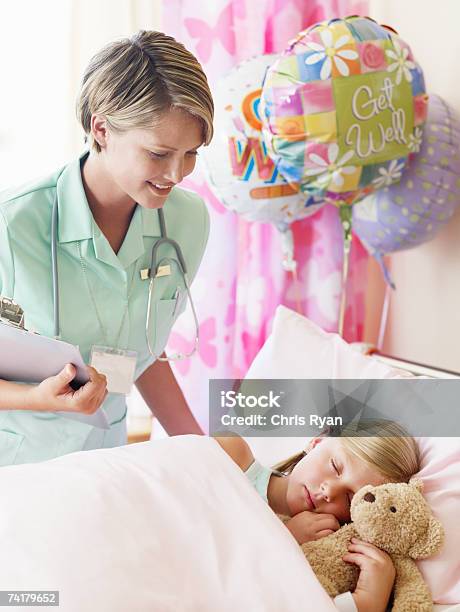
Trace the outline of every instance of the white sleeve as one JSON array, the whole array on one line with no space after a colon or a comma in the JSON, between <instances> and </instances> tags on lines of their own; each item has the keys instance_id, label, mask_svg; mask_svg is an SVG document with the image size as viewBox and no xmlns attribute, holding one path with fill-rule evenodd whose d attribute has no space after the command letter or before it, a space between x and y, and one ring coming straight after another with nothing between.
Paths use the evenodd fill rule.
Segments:
<instances>
[{"instance_id":1,"label":"white sleeve","mask_svg":"<svg viewBox=\"0 0 460 612\"><path fill-rule=\"evenodd\" d=\"M356 605L352 596L351 592L348 591L335 597L334 599L334 603L337 609L341 612L358 612Z\"/></svg>"}]
</instances>

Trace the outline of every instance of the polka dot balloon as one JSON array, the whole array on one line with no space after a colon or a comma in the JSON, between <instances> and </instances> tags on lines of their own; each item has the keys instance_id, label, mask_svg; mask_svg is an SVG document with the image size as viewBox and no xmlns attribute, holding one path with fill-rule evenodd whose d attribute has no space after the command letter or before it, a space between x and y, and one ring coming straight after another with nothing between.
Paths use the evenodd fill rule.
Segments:
<instances>
[{"instance_id":1,"label":"polka dot balloon","mask_svg":"<svg viewBox=\"0 0 460 612\"><path fill-rule=\"evenodd\" d=\"M373 193L353 207L353 228L369 252L381 262L383 255L397 251L414 247L433 238L440 227L450 219L460 201L460 122L446 102L436 95L430 95L430 99L424 139L417 148L417 153L410 161L409 167L403 172L400 182Z\"/></svg>"}]
</instances>

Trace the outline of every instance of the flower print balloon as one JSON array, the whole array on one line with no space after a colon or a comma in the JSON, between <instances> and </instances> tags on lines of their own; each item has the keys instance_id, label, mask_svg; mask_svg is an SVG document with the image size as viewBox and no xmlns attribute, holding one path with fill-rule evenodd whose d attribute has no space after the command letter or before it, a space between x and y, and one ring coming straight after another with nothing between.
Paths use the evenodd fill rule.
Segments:
<instances>
[{"instance_id":1,"label":"flower print balloon","mask_svg":"<svg viewBox=\"0 0 460 612\"><path fill-rule=\"evenodd\" d=\"M283 176L290 182L299 183L302 191L338 205L353 204L372 192L400 180L409 156L421 139L427 104L423 75L408 46L394 31L368 18L353 16L319 23L300 33L267 72L261 96L263 132L269 153Z\"/></svg>"},{"instance_id":2,"label":"flower print balloon","mask_svg":"<svg viewBox=\"0 0 460 612\"><path fill-rule=\"evenodd\" d=\"M415 61L408 45L391 29L365 17L352 16L318 23L299 34L270 68L264 81L261 98L263 133L268 152L287 181L298 184L303 192L338 206L344 232L344 250L342 284L343 289L339 315L339 334L343 330L345 307L345 292L351 244L351 205L375 191L400 180L409 156L418 142L426 114L427 99L422 71Z\"/></svg>"}]
</instances>

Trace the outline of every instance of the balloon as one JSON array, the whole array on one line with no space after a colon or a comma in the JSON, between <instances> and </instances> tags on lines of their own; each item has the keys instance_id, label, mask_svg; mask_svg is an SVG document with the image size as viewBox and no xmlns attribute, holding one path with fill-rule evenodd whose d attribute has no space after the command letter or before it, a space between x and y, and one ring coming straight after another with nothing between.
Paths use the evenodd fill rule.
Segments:
<instances>
[{"instance_id":1,"label":"balloon","mask_svg":"<svg viewBox=\"0 0 460 612\"><path fill-rule=\"evenodd\" d=\"M410 154L420 144L426 113L427 99L422 71L415 61L408 45L390 28L378 24L370 18L354 16L321 22L300 33L267 72L261 96L263 133L270 156L275 160L278 169L289 182L299 182L302 190L337 205L352 204L374 191L400 179Z\"/></svg>"},{"instance_id":2,"label":"balloon","mask_svg":"<svg viewBox=\"0 0 460 612\"><path fill-rule=\"evenodd\" d=\"M417 154L411 160L409 166L403 173L399 183L385 188L369 196L353 207L353 229L369 252L381 262L383 255L397 251L414 247L433 238L439 228L449 220L460 201L460 122L450 107L439 96L431 95L429 105L424 139Z\"/></svg>"},{"instance_id":3,"label":"balloon","mask_svg":"<svg viewBox=\"0 0 460 612\"><path fill-rule=\"evenodd\" d=\"M284 232L293 221L309 216L318 210L324 203L313 196L308 197L301 192L297 183L288 183L280 173L272 160L268 155L261 131L261 121L259 113L259 105L262 81L268 68L278 56L264 55L254 57L237 65L227 76L220 81L214 93L215 107L215 133L212 143L203 149L202 155L208 180L211 186L225 206L239 214L249 221L271 222Z\"/></svg>"}]
</instances>

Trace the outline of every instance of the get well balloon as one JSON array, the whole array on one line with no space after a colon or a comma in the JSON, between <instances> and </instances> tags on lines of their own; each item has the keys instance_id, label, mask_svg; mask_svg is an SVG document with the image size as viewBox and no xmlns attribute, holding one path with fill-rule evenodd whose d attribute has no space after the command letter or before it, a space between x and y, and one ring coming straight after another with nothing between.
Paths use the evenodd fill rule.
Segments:
<instances>
[{"instance_id":1,"label":"get well balloon","mask_svg":"<svg viewBox=\"0 0 460 612\"><path fill-rule=\"evenodd\" d=\"M420 143L426 115L427 99L422 71L416 63L409 46L392 30L368 18L356 16L319 23L300 33L268 71L264 82L261 101L264 138L270 155L283 175L289 182L298 183L303 191L339 205L352 204L374 191L400 180L409 156Z\"/></svg>"},{"instance_id":2,"label":"get well balloon","mask_svg":"<svg viewBox=\"0 0 460 612\"><path fill-rule=\"evenodd\" d=\"M353 207L353 228L367 249L383 265L382 256L396 251L411 248L432 239L441 226L449 220L460 203L460 121L448 104L439 97L431 94L423 142L419 146L419 151L410 161L409 167L403 172L400 182L385 188L369 196ZM384 267L385 278L391 282Z\"/></svg>"},{"instance_id":3,"label":"get well balloon","mask_svg":"<svg viewBox=\"0 0 460 612\"><path fill-rule=\"evenodd\" d=\"M310 216L324 204L314 197L308 197L300 191L299 183L293 182L288 183L269 156L262 136L259 106L262 83L268 67L275 61L277 55L265 55L255 57L241 63L219 82L214 94L215 108L215 134L211 145L204 148L202 154L209 183L224 205L250 221L271 222L284 232L294 220Z\"/></svg>"}]
</instances>

